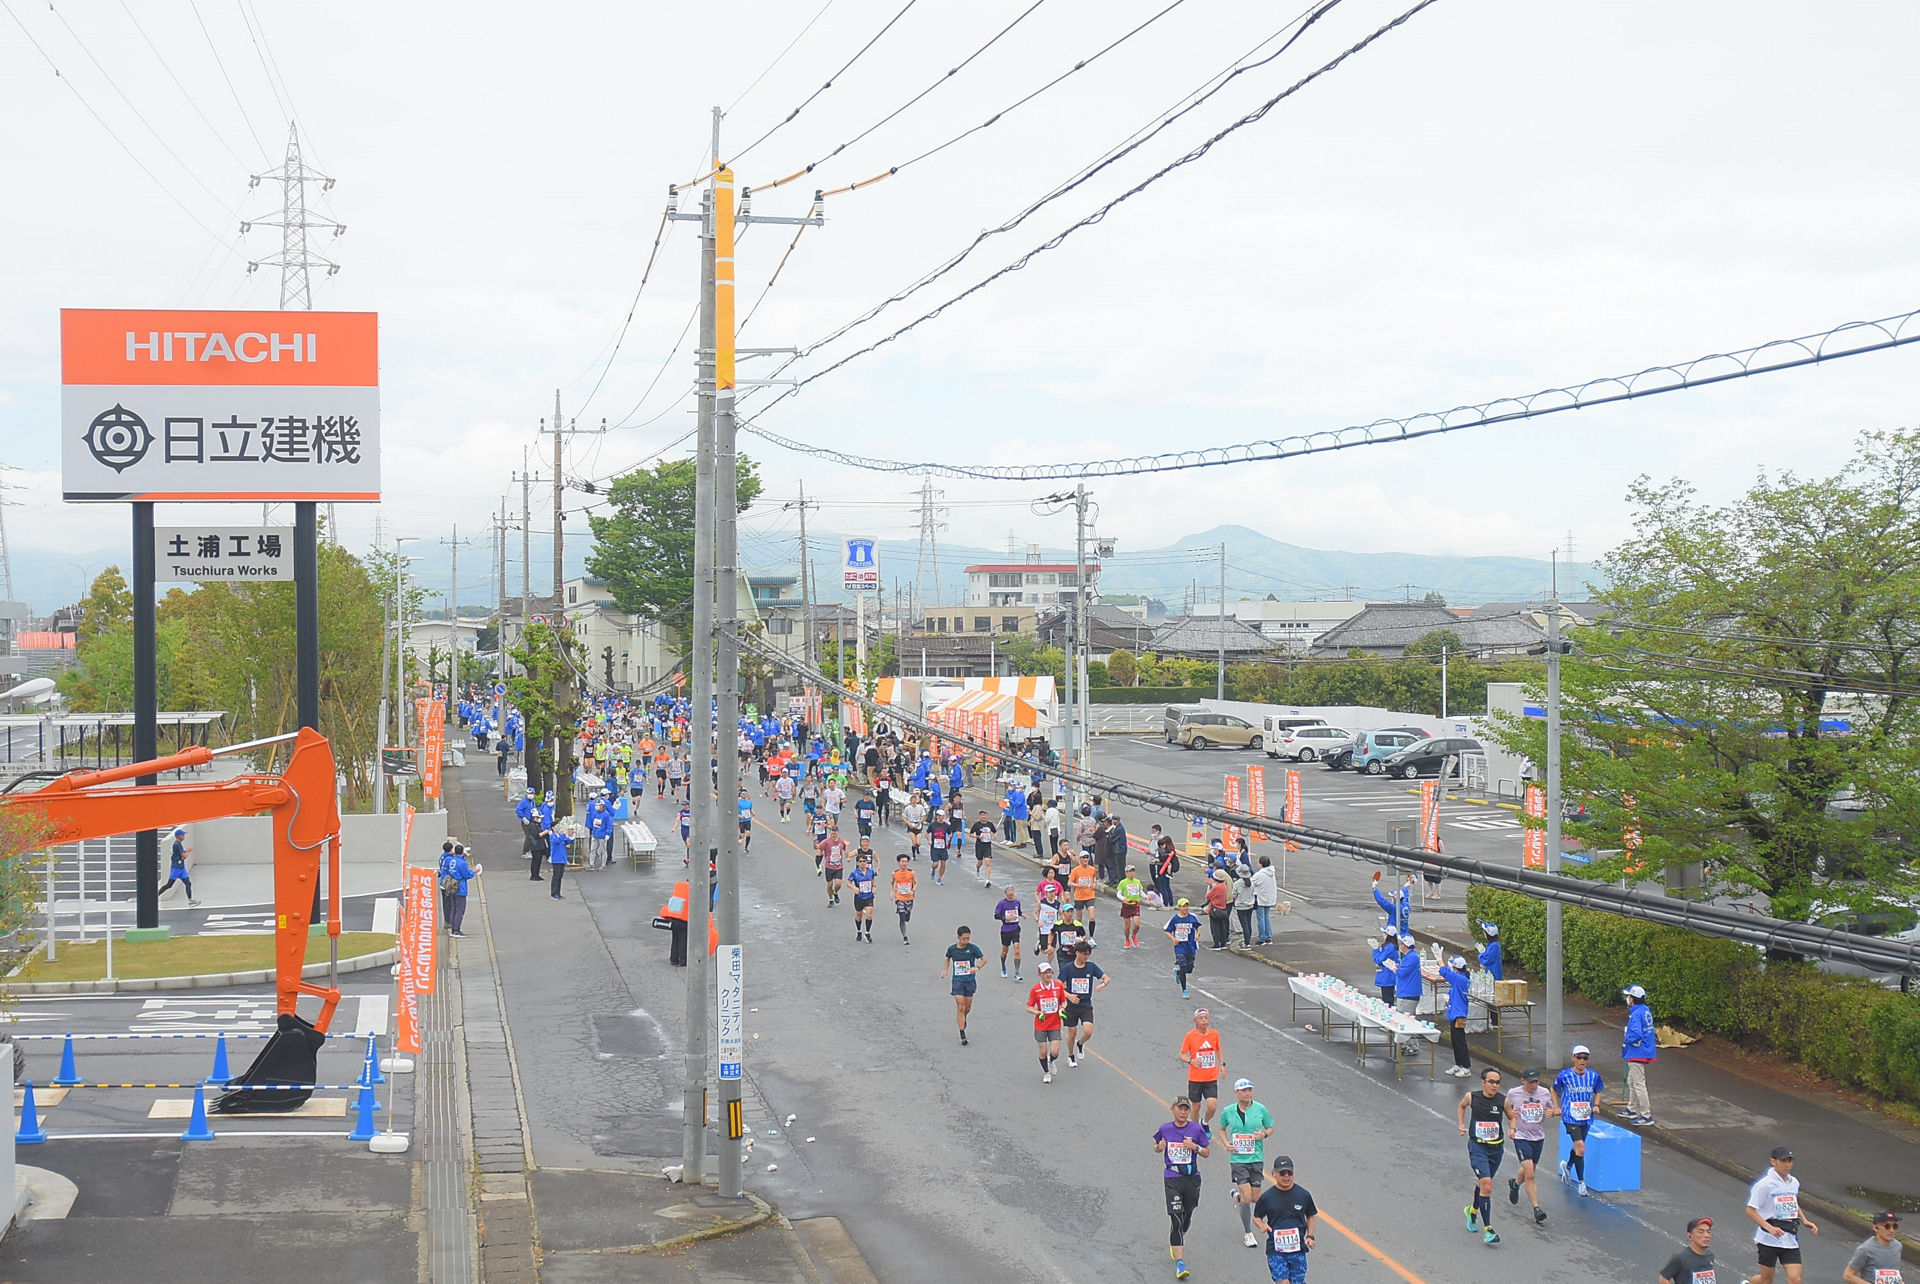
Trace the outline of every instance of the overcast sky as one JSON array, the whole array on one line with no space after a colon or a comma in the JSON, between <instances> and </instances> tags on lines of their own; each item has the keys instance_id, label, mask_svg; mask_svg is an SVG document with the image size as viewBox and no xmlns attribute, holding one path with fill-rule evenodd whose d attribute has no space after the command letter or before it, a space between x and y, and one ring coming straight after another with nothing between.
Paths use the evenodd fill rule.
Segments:
<instances>
[{"instance_id":1,"label":"overcast sky","mask_svg":"<svg viewBox=\"0 0 1920 1284\"><path fill-rule=\"evenodd\" d=\"M1020 272L778 405L766 425L786 435L878 456L994 462L1069 460L1265 438L1528 392L1917 307L1911 69L1920 11L1906 4L1706 0L1574 5L1444 0ZM528 446L560 387L566 414L619 427L569 445L571 474L605 479L691 429L692 337L667 361L696 301L697 244L689 223L670 231L616 356L606 359L648 258L668 186L703 174L711 105L727 107L721 152L731 159L803 101L897 14L905 0L585 4L423 4L0 0L4 279L0 297L0 462L19 468L6 521L15 567L62 565L72 577L127 556L124 510L59 502L57 311L62 307L277 307L277 271L245 272L279 235L237 223L278 208L278 189L248 190L248 175L278 164L296 112L314 165L339 180L318 206L349 230L318 247L344 270L314 286L316 308L378 311L382 330L384 520L390 533L482 536ZM1687 476L1714 500L1736 494L1760 468L1833 471L1863 430L1911 425L1913 353L1905 350L1645 402L1290 462L1094 482L1104 533L1137 550L1228 521L1311 547L1542 556L1571 537L1584 561L1628 531L1624 491L1637 473ZM806 345L863 313L1186 99L1294 16L1272 4L1185 0L1145 32L994 125L868 189L830 199L741 338L742 345ZM804 214L812 190L870 177L976 125L1166 6L1169 0L1045 0L988 51L809 177L754 199L756 213ZM918 0L860 60L737 164L742 184L766 183L831 153L952 69L1034 0ZM796 366L815 371L981 280L1256 106L1412 4L1346 0L1295 45L1015 232L993 238L948 278ZM917 478L852 472L744 437L776 502L745 524L750 551L792 530L778 506L804 480L825 529L909 536ZM1071 540L1069 520L1027 508L1056 486L945 482L950 541ZM791 229L761 225L739 248L743 318L792 240ZM344 543L369 543L374 509L342 508Z\"/></svg>"}]
</instances>

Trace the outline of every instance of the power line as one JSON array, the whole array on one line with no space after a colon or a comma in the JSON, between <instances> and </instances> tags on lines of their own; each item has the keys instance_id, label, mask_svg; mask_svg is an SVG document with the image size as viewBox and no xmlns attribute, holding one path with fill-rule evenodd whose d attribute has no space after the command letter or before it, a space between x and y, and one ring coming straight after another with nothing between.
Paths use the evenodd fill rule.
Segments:
<instances>
[{"instance_id":1,"label":"power line","mask_svg":"<svg viewBox=\"0 0 1920 1284\"><path fill-rule=\"evenodd\" d=\"M775 69L837 0L827 0L793 39L787 45L724 110L724 114L729 114Z\"/></svg>"},{"instance_id":2,"label":"power line","mask_svg":"<svg viewBox=\"0 0 1920 1284\"><path fill-rule=\"evenodd\" d=\"M916 4L918 0L907 0L906 4L864 45L824 83L784 117L734 156L731 167L737 169L739 161L794 119L808 106L833 86L834 82L857 62Z\"/></svg>"},{"instance_id":3,"label":"power line","mask_svg":"<svg viewBox=\"0 0 1920 1284\"><path fill-rule=\"evenodd\" d=\"M1714 353L1685 361L1440 411L1266 440L1162 454L1018 466L992 466L923 461L909 462L854 455L781 436L750 420L741 419L741 427L787 449L869 471L931 473L980 479L1030 481L1144 474L1253 462L1272 462L1357 447L1403 442L1466 429L1509 423L1722 383L1920 343L1920 308L1873 321L1851 322L1799 338L1776 340L1728 353ZM1867 340L1845 348L1836 344L1864 336Z\"/></svg>"},{"instance_id":4,"label":"power line","mask_svg":"<svg viewBox=\"0 0 1920 1284\"><path fill-rule=\"evenodd\" d=\"M1102 222L1111 211L1150 187L1175 170L1204 158L1220 140L1263 119L1279 104L1333 70L1438 0L1419 0L1413 6L1225 128L1220 130L1184 155L1166 165L1012 262L907 324L800 380L783 397L902 337L1010 273L1024 269L1035 258L1058 247L1076 232ZM1308 19L1308 25L1341 1L1328 0ZM1307 29L1304 24L1294 38L1272 56L1277 58Z\"/></svg>"},{"instance_id":5,"label":"power line","mask_svg":"<svg viewBox=\"0 0 1920 1284\"><path fill-rule=\"evenodd\" d=\"M270 160L271 155L261 139L239 94L198 8L197 0L189 0L189 6L193 13L224 80L247 127L263 157Z\"/></svg>"},{"instance_id":6,"label":"power line","mask_svg":"<svg viewBox=\"0 0 1920 1284\"><path fill-rule=\"evenodd\" d=\"M1847 642L1835 639L1817 639L1736 632L1710 631L1658 625L1630 619L1616 617L1604 621L1608 625L1631 631L1660 633L1699 638L1712 641L1733 641L1797 647L1811 647L1858 651L1880 652L1898 657L1912 654L1920 649L1920 641L1911 647L1898 647L1880 644Z\"/></svg>"},{"instance_id":7,"label":"power line","mask_svg":"<svg viewBox=\"0 0 1920 1284\"><path fill-rule=\"evenodd\" d=\"M910 297L952 272L988 239L1014 230L1041 209L1066 195L1152 139L1186 115L1208 101L1239 76L1261 68L1287 52L1307 29L1341 0L1316 0L1315 4L1271 34L1222 73L1217 73L1181 101L1185 104L1164 111L1156 124L1141 127L1089 164L999 226L980 233L958 253L908 286L806 347L801 354L782 364L782 369L882 314L887 308ZM1294 34L1277 50L1256 62L1247 61L1257 52L1291 30Z\"/></svg>"},{"instance_id":8,"label":"power line","mask_svg":"<svg viewBox=\"0 0 1920 1284\"><path fill-rule=\"evenodd\" d=\"M243 170L250 168L248 164L227 141L224 135L213 123L175 72L171 65L142 26L125 0L120 0L121 8L155 57L191 107L220 144Z\"/></svg>"},{"instance_id":9,"label":"power line","mask_svg":"<svg viewBox=\"0 0 1920 1284\"><path fill-rule=\"evenodd\" d=\"M762 185L743 189L743 198L755 191L775 188L812 172L821 164L837 156L849 147L855 145L905 112L939 88L977 59L1039 8L1047 0L1033 0L1029 6L959 63L882 118L786 178ZM898 169L886 171L890 176Z\"/></svg>"},{"instance_id":10,"label":"power line","mask_svg":"<svg viewBox=\"0 0 1920 1284\"><path fill-rule=\"evenodd\" d=\"M663 210L651 251L640 281L621 326L612 351L608 356L597 380L576 414L584 414L602 385L624 341L642 294L649 279L663 241L669 233L669 209Z\"/></svg>"},{"instance_id":11,"label":"power line","mask_svg":"<svg viewBox=\"0 0 1920 1284\"><path fill-rule=\"evenodd\" d=\"M613 427L617 429L646 426L646 424L636 424L632 422L634 416L638 414L664 373L669 367L680 349L698 316L700 306L696 303L672 349L638 401ZM685 394L673 404L677 405L679 400L683 400ZM649 419L646 423L655 422Z\"/></svg>"},{"instance_id":12,"label":"power line","mask_svg":"<svg viewBox=\"0 0 1920 1284\"><path fill-rule=\"evenodd\" d=\"M0 0L0 5L33 46L56 76L137 167L192 221L232 256L240 257L237 248L229 245L171 190L142 160L60 70L58 66L5 0Z\"/></svg>"}]
</instances>

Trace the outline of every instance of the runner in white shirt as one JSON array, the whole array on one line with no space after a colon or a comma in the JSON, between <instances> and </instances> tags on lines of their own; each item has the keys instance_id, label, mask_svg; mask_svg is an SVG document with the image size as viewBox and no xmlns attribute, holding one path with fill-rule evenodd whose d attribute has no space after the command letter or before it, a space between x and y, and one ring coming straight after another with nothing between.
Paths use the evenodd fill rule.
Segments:
<instances>
[{"instance_id":1,"label":"runner in white shirt","mask_svg":"<svg viewBox=\"0 0 1920 1284\"><path fill-rule=\"evenodd\" d=\"M1559 1106L1551 1089L1539 1084L1540 1070L1533 1068L1522 1070L1524 1083L1507 1091L1506 1098L1515 1122L1512 1135L1516 1157L1519 1162L1519 1176L1508 1180L1509 1203L1517 1205L1521 1186L1525 1187L1536 1224L1544 1223L1548 1215L1539 1207L1536 1171L1545 1138L1545 1121L1559 1112Z\"/></svg>"},{"instance_id":2,"label":"runner in white shirt","mask_svg":"<svg viewBox=\"0 0 1920 1284\"><path fill-rule=\"evenodd\" d=\"M1750 1284L1773 1284L1776 1266L1783 1267L1787 1284L1802 1284L1802 1263L1799 1232L1818 1234L1818 1227L1802 1213L1799 1200L1799 1182L1792 1172L1794 1157L1789 1147L1777 1146L1770 1153L1769 1169L1752 1185L1745 1214L1756 1226L1755 1237L1759 1269Z\"/></svg>"}]
</instances>

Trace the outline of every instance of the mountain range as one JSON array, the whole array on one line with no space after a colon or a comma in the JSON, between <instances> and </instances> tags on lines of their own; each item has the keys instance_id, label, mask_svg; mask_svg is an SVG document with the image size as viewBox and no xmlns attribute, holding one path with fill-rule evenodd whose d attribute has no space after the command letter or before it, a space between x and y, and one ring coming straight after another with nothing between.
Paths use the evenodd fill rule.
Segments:
<instances>
[{"instance_id":1,"label":"mountain range","mask_svg":"<svg viewBox=\"0 0 1920 1284\"><path fill-rule=\"evenodd\" d=\"M1452 605L1544 598L1553 576L1549 560L1501 556L1460 556L1402 552L1363 553L1310 548L1279 541L1241 525L1222 525L1149 550L1121 548L1104 565L1100 585L1105 596L1137 595L1157 599L1176 612L1189 602L1209 603L1218 599L1220 544L1226 544L1227 598L1396 601L1437 593ZM85 590L80 572L72 565L21 557L14 560L16 591L40 615L73 601ZM941 601L963 600L967 565L1026 561L1030 550L943 542L937 546ZM740 558L748 574L797 574L797 541L791 537L743 537ZM808 532L821 601L841 600L839 565L846 532L815 528ZM876 542L884 592L910 591L919 563L915 540L880 538ZM494 595L486 589L498 575L483 544L461 559L462 599L476 613ZM452 569L446 547L424 542L416 546L415 577L445 595ZM1599 577L1592 564L1561 562L1558 579L1562 596L1578 600ZM551 544L533 541L533 592L551 588ZM570 540L564 560L568 576L584 575L589 539ZM518 541L509 541L508 592L519 591ZM1037 556L1046 562L1072 562L1071 547L1040 546Z\"/></svg>"}]
</instances>

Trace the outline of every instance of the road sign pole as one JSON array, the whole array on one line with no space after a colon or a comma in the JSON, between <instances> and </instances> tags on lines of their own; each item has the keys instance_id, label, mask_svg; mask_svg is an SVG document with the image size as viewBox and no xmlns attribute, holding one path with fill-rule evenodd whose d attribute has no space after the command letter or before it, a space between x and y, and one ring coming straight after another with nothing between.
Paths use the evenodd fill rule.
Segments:
<instances>
[{"instance_id":1,"label":"road sign pole","mask_svg":"<svg viewBox=\"0 0 1920 1284\"><path fill-rule=\"evenodd\" d=\"M134 722L133 751L136 761L149 761L157 757L157 660L155 598L156 564L154 504L136 501L132 506ZM159 862L158 832L150 825L135 831L136 925L143 929L158 928ZM156 775L138 776L137 785L157 784Z\"/></svg>"}]
</instances>

